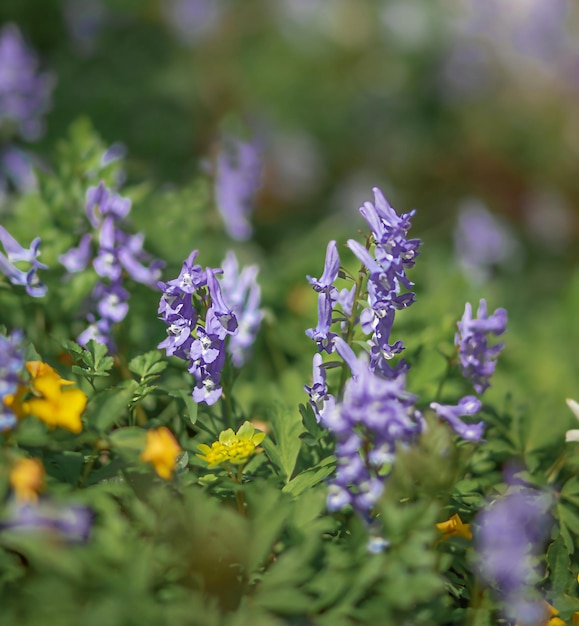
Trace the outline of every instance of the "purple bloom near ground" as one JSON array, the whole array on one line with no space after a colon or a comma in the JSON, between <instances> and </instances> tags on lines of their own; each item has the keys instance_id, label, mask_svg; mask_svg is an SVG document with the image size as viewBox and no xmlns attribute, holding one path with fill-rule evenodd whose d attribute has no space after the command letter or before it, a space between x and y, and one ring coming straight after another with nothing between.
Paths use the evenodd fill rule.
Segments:
<instances>
[{"instance_id":1,"label":"purple bloom near ground","mask_svg":"<svg viewBox=\"0 0 579 626\"><path fill-rule=\"evenodd\" d=\"M546 539L551 523L547 512L551 503L546 495L529 489L520 491L511 491L493 503L479 514L476 521L474 537L477 556L477 567L480 578L493 589L503 605L505 614L520 624L538 624L545 615L545 605L534 592L533 587L539 577L534 567L533 558L540 551L542 541Z\"/></svg>"}]
</instances>

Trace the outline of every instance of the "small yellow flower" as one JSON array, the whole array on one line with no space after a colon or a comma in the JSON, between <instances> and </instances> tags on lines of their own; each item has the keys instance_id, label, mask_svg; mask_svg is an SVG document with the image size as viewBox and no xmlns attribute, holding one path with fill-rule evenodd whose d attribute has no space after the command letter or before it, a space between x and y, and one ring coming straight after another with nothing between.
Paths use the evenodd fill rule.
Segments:
<instances>
[{"instance_id":1,"label":"small yellow flower","mask_svg":"<svg viewBox=\"0 0 579 626\"><path fill-rule=\"evenodd\" d=\"M39 398L34 397L23 403L23 408L26 413L34 415L51 427L59 426L77 434L82 431L82 423L80 417L87 404L87 396L79 389L62 390L60 379L52 375L40 376L34 380L34 389L43 396Z\"/></svg>"},{"instance_id":2,"label":"small yellow flower","mask_svg":"<svg viewBox=\"0 0 579 626\"><path fill-rule=\"evenodd\" d=\"M42 462L38 459L34 458L32 459L22 458L17 460L11 469L9 477L11 487L14 491L16 498L21 501L37 502L38 498L38 493L44 489L44 483L45 471Z\"/></svg>"},{"instance_id":3,"label":"small yellow flower","mask_svg":"<svg viewBox=\"0 0 579 626\"><path fill-rule=\"evenodd\" d=\"M262 442L265 437L265 433L260 431L255 431L254 427L249 421L245 421L235 434L232 429L228 429L220 433L219 440L215 442L210 446L206 444L199 444L197 447L202 454L195 455L208 463L210 469L226 462L236 465L243 465L256 451L257 446Z\"/></svg>"},{"instance_id":4,"label":"small yellow flower","mask_svg":"<svg viewBox=\"0 0 579 626\"><path fill-rule=\"evenodd\" d=\"M140 460L144 462L149 462L153 464L155 470L160 477L167 480L172 477L175 467L177 458L182 450L170 430L166 427L159 427L161 428L148 430L145 449L140 456Z\"/></svg>"},{"instance_id":5,"label":"small yellow flower","mask_svg":"<svg viewBox=\"0 0 579 626\"><path fill-rule=\"evenodd\" d=\"M447 538L453 536L458 536L470 540L472 539L472 534L470 528L470 524L464 524L458 514L455 514L445 522L437 523L436 526L439 531L443 534L443 538Z\"/></svg>"},{"instance_id":6,"label":"small yellow flower","mask_svg":"<svg viewBox=\"0 0 579 626\"><path fill-rule=\"evenodd\" d=\"M78 389L62 390L62 387L74 384L73 382L62 379L58 373L49 365L40 361L28 361L26 367L32 378L31 387L34 394L31 398L25 399L29 392L29 388L23 385L19 386L16 394L5 397L4 402L16 415L20 419L28 415L32 414L51 427L59 426L75 433L81 432L82 426L80 417L86 406L88 396Z\"/></svg>"}]
</instances>

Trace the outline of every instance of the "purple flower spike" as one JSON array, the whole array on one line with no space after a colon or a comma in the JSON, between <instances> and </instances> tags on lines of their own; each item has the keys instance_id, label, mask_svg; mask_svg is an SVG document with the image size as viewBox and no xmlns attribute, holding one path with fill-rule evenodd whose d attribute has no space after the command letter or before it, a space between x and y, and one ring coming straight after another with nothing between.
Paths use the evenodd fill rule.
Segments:
<instances>
[{"instance_id":1,"label":"purple flower spike","mask_svg":"<svg viewBox=\"0 0 579 626\"><path fill-rule=\"evenodd\" d=\"M231 136L226 136L223 140L217 159L217 170L215 184L215 194L217 206L221 215L226 231L235 240L246 240L251 237L252 229L249 218L253 210L256 196L261 183L262 163L261 152L256 142L246 142Z\"/></svg>"},{"instance_id":2,"label":"purple flower spike","mask_svg":"<svg viewBox=\"0 0 579 626\"><path fill-rule=\"evenodd\" d=\"M459 401L458 406L440 404L436 402L430 403L430 408L436 412L438 416L447 421L453 430L462 438L468 441L479 442L482 438L485 428L484 422L480 422L476 424L470 424L463 422L460 418L464 416L471 416L477 413L481 407L481 403L479 399L474 396L466 396Z\"/></svg>"},{"instance_id":3,"label":"purple flower spike","mask_svg":"<svg viewBox=\"0 0 579 626\"><path fill-rule=\"evenodd\" d=\"M18 28L13 24L7 24L0 31L0 127L18 135L28 141L37 140L44 133L42 118L50 106L51 93L54 85L54 79L50 74L38 74L38 60L35 54L28 49Z\"/></svg>"},{"instance_id":4,"label":"purple flower spike","mask_svg":"<svg viewBox=\"0 0 579 626\"><path fill-rule=\"evenodd\" d=\"M257 280L259 269L257 265L248 266L239 271L239 264L234 253L229 251L222 263L223 273L220 282L224 298L230 306L238 320L238 332L230 337L227 350L231 354L233 365L240 368L247 360L265 312L260 308L261 298L261 290Z\"/></svg>"},{"instance_id":5,"label":"purple flower spike","mask_svg":"<svg viewBox=\"0 0 579 626\"><path fill-rule=\"evenodd\" d=\"M495 369L498 353L503 349L503 344L499 344L489 347L487 334L498 336L505 332L507 321L507 312L501 308L496 310L491 316L487 315L486 301L481 299L478 311L478 319L473 319L471 305L467 302L462 320L458 324L459 331L455 337L455 345L458 346L462 375L471 381L475 390L479 393L483 393L490 385L489 381Z\"/></svg>"},{"instance_id":6,"label":"purple flower spike","mask_svg":"<svg viewBox=\"0 0 579 626\"><path fill-rule=\"evenodd\" d=\"M333 240L328 243L326 255L323 275L318 279L307 276L307 280L311 284L315 291L319 292L324 291L328 293L335 292L335 298L337 298L337 289L332 285L338 276L340 267L340 261L336 241Z\"/></svg>"}]
</instances>

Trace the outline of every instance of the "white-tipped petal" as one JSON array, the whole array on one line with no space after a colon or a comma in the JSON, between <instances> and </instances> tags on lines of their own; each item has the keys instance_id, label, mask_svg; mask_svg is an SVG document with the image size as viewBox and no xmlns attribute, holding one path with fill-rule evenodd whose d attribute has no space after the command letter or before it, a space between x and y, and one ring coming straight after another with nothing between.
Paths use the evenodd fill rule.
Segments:
<instances>
[{"instance_id":1,"label":"white-tipped petal","mask_svg":"<svg viewBox=\"0 0 579 626\"><path fill-rule=\"evenodd\" d=\"M568 398L567 397L566 402L567 404L577 419L579 420L579 403L572 399Z\"/></svg>"},{"instance_id":2,"label":"white-tipped petal","mask_svg":"<svg viewBox=\"0 0 579 626\"><path fill-rule=\"evenodd\" d=\"M572 430L568 430L566 433L565 441L568 442L579 442L579 429L574 429Z\"/></svg>"}]
</instances>

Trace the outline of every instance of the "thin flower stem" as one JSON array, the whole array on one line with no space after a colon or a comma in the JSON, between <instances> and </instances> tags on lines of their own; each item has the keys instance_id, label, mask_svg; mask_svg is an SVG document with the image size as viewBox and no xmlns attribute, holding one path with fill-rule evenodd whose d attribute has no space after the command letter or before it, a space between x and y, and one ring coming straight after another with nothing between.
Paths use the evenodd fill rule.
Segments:
<instances>
[{"instance_id":1,"label":"thin flower stem","mask_svg":"<svg viewBox=\"0 0 579 626\"><path fill-rule=\"evenodd\" d=\"M449 378L453 367L455 363L454 355L450 356L451 357L445 356L445 358L447 363L445 372L439 382L436 392L434 400L436 402L440 402L441 397L444 386L446 382Z\"/></svg>"},{"instance_id":2,"label":"thin flower stem","mask_svg":"<svg viewBox=\"0 0 579 626\"><path fill-rule=\"evenodd\" d=\"M352 306L352 311L348 321L348 325L345 340L349 345L353 337L357 318L359 312L358 301L362 292L362 288L366 275L366 270L363 263L358 273L358 276ZM338 390L338 397L341 397L348 375L348 366L344 361L342 368ZM369 239L366 246L369 247Z\"/></svg>"}]
</instances>

